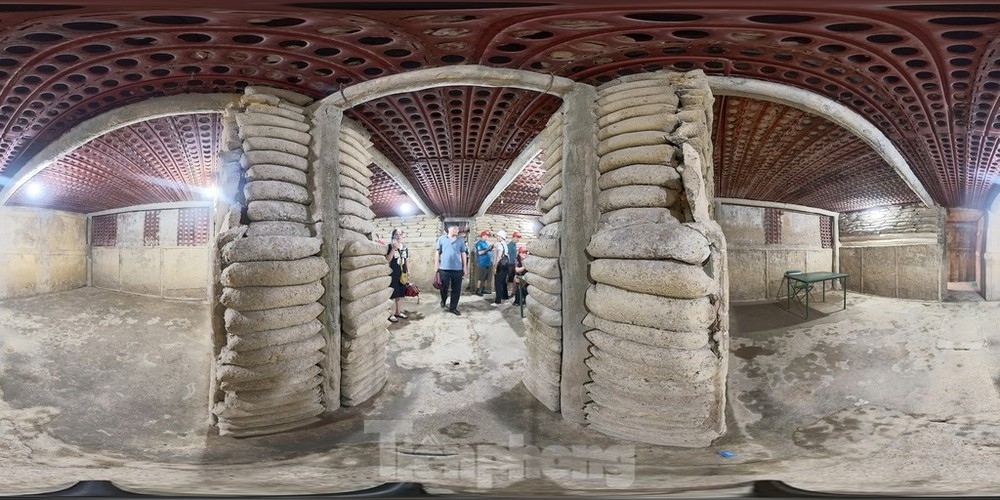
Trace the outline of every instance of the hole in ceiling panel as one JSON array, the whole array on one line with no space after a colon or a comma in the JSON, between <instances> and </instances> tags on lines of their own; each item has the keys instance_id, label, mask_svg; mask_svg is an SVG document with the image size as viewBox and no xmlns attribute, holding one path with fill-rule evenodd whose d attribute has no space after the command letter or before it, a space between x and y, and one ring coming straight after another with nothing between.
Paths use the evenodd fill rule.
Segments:
<instances>
[{"instance_id":1,"label":"hole in ceiling panel","mask_svg":"<svg viewBox=\"0 0 1000 500\"><path fill-rule=\"evenodd\" d=\"M210 35L201 33L186 33L177 35L177 38L185 42L194 43L202 43L207 42L212 40L212 37Z\"/></svg>"},{"instance_id":2,"label":"hole in ceiling panel","mask_svg":"<svg viewBox=\"0 0 1000 500\"><path fill-rule=\"evenodd\" d=\"M768 24L793 24L814 21L816 18L812 16L804 15L780 14L775 15L766 15L750 16L747 19L753 22Z\"/></svg>"},{"instance_id":3,"label":"hole in ceiling panel","mask_svg":"<svg viewBox=\"0 0 1000 500\"><path fill-rule=\"evenodd\" d=\"M175 15L170 15L168 16L149 16L141 18L141 20L149 23L165 25L194 25L207 23L209 20L203 17Z\"/></svg>"},{"instance_id":4,"label":"hole in ceiling panel","mask_svg":"<svg viewBox=\"0 0 1000 500\"><path fill-rule=\"evenodd\" d=\"M947 39L954 40L971 40L983 37L983 33L975 31L949 31L941 34L942 37Z\"/></svg>"},{"instance_id":5,"label":"hole in ceiling panel","mask_svg":"<svg viewBox=\"0 0 1000 500\"><path fill-rule=\"evenodd\" d=\"M942 25L969 26L975 26L988 25L1000 23L1000 19L989 17L970 17L950 17L934 18L929 20L930 23Z\"/></svg>"},{"instance_id":6,"label":"hole in ceiling panel","mask_svg":"<svg viewBox=\"0 0 1000 500\"><path fill-rule=\"evenodd\" d=\"M305 20L297 18L255 18L247 21L249 24L270 27L284 27L297 26L305 23Z\"/></svg>"},{"instance_id":7,"label":"hole in ceiling panel","mask_svg":"<svg viewBox=\"0 0 1000 500\"><path fill-rule=\"evenodd\" d=\"M119 27L118 25L110 23L100 22L71 22L61 25L68 30L79 31L98 31L115 29Z\"/></svg>"},{"instance_id":8,"label":"hole in ceiling panel","mask_svg":"<svg viewBox=\"0 0 1000 500\"><path fill-rule=\"evenodd\" d=\"M516 9L553 6L558 4L546 3L520 2L479 2L458 4L446 2L419 2L413 3L401 2L302 2L300 3L286 4L291 7L337 10L358 11L374 10L383 11L447 11L459 9L464 11L481 9L485 10L492 9Z\"/></svg>"},{"instance_id":9,"label":"hole in ceiling panel","mask_svg":"<svg viewBox=\"0 0 1000 500\"><path fill-rule=\"evenodd\" d=\"M827 25L826 29L834 32L849 33L865 31L873 29L873 25L865 23L837 23L835 24Z\"/></svg>"}]
</instances>

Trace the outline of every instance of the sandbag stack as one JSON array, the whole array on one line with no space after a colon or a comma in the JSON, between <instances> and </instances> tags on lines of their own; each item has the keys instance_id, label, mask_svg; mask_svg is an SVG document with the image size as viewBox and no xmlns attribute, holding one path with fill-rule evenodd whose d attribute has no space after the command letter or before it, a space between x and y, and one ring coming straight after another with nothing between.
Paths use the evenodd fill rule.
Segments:
<instances>
[{"instance_id":1,"label":"sandbag stack","mask_svg":"<svg viewBox=\"0 0 1000 500\"><path fill-rule=\"evenodd\" d=\"M374 212L370 208L369 189L372 173L368 167L373 161L368 149L373 145L357 127L345 126L341 128L339 147L340 168L339 183L339 216L341 251L341 319L342 331L341 356L341 402L346 406L357 405L374 396L387 382L386 348L388 341L387 318L390 313L390 269L385 257L388 248L370 241L369 236L373 229Z\"/></svg>"},{"instance_id":2,"label":"sandbag stack","mask_svg":"<svg viewBox=\"0 0 1000 500\"><path fill-rule=\"evenodd\" d=\"M321 239L313 236L307 210L312 198L307 188L309 133L304 107L312 101L306 96L278 89L248 87L236 113L239 159L243 179L241 192L237 195L218 236L221 293L217 300L226 308L223 314L226 342L217 355L215 375L224 397L212 407L221 435L248 436L279 432L313 423L324 409L321 399L321 367L326 341L318 318L324 307L318 302L325 291L320 281L330 270L320 254Z\"/></svg>"},{"instance_id":3,"label":"sandbag stack","mask_svg":"<svg viewBox=\"0 0 1000 500\"><path fill-rule=\"evenodd\" d=\"M591 400L585 407L586 422L595 429L612 436L657 444L679 446L706 446L724 431L724 397L725 355L728 344L725 283L724 240L708 213L711 192L706 190L704 180L711 163L709 136L712 96L702 75L686 76L664 73L634 76L598 88L599 165L598 196L601 221L586 250L594 259L589 272L596 283L587 291L585 325L593 329L584 334L592 344L587 362L592 381L585 385Z\"/></svg>"},{"instance_id":4,"label":"sandbag stack","mask_svg":"<svg viewBox=\"0 0 1000 500\"><path fill-rule=\"evenodd\" d=\"M559 112L551 119L543 134L548 134L548 140L543 143L544 154L542 183L537 206L542 214L538 239L528 244L529 256L525 258L526 279L530 290L526 300L528 328L526 334L526 359L527 367L523 379L525 386L540 402L552 411L559 411L562 356L561 276L559 265L560 242L559 235L562 208L563 134L563 115Z\"/></svg>"}]
</instances>

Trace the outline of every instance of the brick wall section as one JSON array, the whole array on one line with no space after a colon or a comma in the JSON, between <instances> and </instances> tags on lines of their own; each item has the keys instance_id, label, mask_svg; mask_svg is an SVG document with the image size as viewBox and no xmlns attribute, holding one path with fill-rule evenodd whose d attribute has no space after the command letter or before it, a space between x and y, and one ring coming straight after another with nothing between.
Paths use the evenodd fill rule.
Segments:
<instances>
[{"instance_id":1,"label":"brick wall section","mask_svg":"<svg viewBox=\"0 0 1000 500\"><path fill-rule=\"evenodd\" d=\"M782 210L770 208L764 208L764 215L765 237L766 244L772 245L777 245L782 243Z\"/></svg>"},{"instance_id":2,"label":"brick wall section","mask_svg":"<svg viewBox=\"0 0 1000 500\"><path fill-rule=\"evenodd\" d=\"M848 212L841 214L839 227L841 236L858 236L888 234L926 233L937 233L945 225L941 219L943 212L934 207L926 207L919 203L909 205L897 205L860 211Z\"/></svg>"}]
</instances>

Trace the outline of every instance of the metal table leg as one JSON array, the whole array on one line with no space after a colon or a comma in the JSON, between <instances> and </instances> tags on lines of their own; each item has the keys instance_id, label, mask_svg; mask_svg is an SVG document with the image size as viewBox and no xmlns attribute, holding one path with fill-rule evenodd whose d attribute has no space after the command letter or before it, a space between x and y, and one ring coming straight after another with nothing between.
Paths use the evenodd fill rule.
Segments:
<instances>
[{"instance_id":1,"label":"metal table leg","mask_svg":"<svg viewBox=\"0 0 1000 500\"><path fill-rule=\"evenodd\" d=\"M806 299L805 304L805 317L807 320L809 316L810 302L810 295L808 286L805 290Z\"/></svg>"},{"instance_id":2,"label":"metal table leg","mask_svg":"<svg viewBox=\"0 0 1000 500\"><path fill-rule=\"evenodd\" d=\"M842 277L843 299L843 310L846 310L846 300L847 288L846 284L847 278L845 275L844 277Z\"/></svg>"}]
</instances>

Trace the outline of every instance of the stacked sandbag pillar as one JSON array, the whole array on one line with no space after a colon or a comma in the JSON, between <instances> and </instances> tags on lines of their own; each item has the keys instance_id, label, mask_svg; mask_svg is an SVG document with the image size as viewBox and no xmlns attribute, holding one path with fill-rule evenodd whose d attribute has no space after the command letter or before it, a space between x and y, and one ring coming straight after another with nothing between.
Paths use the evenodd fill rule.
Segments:
<instances>
[{"instance_id":1,"label":"stacked sandbag pillar","mask_svg":"<svg viewBox=\"0 0 1000 500\"><path fill-rule=\"evenodd\" d=\"M369 167L373 160L369 149L372 145L365 132L346 122L339 133L339 217L341 252L341 344L341 403L346 406L354 406L372 398L385 384L388 376L386 347L388 342L387 318L390 313L390 269L385 257L387 248L371 241L370 236L374 226L374 213L370 208L369 189L372 174Z\"/></svg>"},{"instance_id":2,"label":"stacked sandbag pillar","mask_svg":"<svg viewBox=\"0 0 1000 500\"><path fill-rule=\"evenodd\" d=\"M222 314L226 341L217 354L214 377L223 397L212 408L221 435L251 436L278 432L310 424L324 411L321 370L326 342L321 322L317 318L324 308L318 301L325 291L320 281L330 268L320 256L321 240L313 235L309 211L311 196L308 186L310 134L304 107L312 100L304 96L277 89L248 87L233 115L239 140L230 136L231 155L238 152L241 175L238 192L225 193L234 199L218 236L221 292L217 301L226 308Z\"/></svg>"},{"instance_id":3,"label":"stacked sandbag pillar","mask_svg":"<svg viewBox=\"0 0 1000 500\"><path fill-rule=\"evenodd\" d=\"M560 411L560 393L562 358L561 276L559 263L560 245L559 225L562 211L563 131L564 117L559 112L550 121L542 135L548 139L543 142L542 186L537 206L542 215L538 221L542 224L537 240L528 243L529 255L524 262L529 291L526 302L527 313L526 350L526 368L523 380L525 387L544 405L552 411Z\"/></svg>"},{"instance_id":4,"label":"stacked sandbag pillar","mask_svg":"<svg viewBox=\"0 0 1000 500\"><path fill-rule=\"evenodd\" d=\"M586 385L590 400L585 409L588 426L616 437L663 445L705 447L724 432L726 354L728 349L727 284L725 276L725 242L718 225L710 217L712 95L702 73L660 73L629 76L597 88L600 224L587 249L594 260L589 269L593 283L586 295L588 338L592 345L587 363L592 381Z\"/></svg>"}]
</instances>

